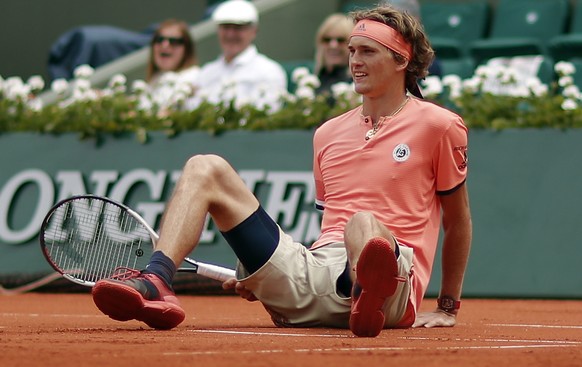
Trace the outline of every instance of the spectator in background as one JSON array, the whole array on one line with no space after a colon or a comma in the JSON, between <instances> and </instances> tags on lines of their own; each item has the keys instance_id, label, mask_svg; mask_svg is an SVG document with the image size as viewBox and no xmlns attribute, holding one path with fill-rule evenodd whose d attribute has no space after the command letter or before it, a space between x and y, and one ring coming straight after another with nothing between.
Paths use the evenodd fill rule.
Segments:
<instances>
[{"instance_id":1,"label":"spectator in background","mask_svg":"<svg viewBox=\"0 0 582 367\"><path fill-rule=\"evenodd\" d=\"M220 4L212 14L212 20L218 24L218 38L222 53L217 59L204 65L195 84L195 96L187 102L187 108L193 109L199 106L204 101L214 104L234 101L238 104L251 104L258 108L270 107L273 111L279 108L281 96L287 92L287 76L281 65L259 52L253 43L258 33L258 11L251 2L244 0L229 0Z\"/></svg>"},{"instance_id":2,"label":"spectator in background","mask_svg":"<svg viewBox=\"0 0 582 367\"><path fill-rule=\"evenodd\" d=\"M136 32L109 25L88 25L74 28L61 35L50 47L47 67L50 81L62 78L67 79L73 79L75 69L82 65L88 65L93 68L97 68L148 45L151 35L151 30L142 32Z\"/></svg>"},{"instance_id":3,"label":"spectator in background","mask_svg":"<svg viewBox=\"0 0 582 367\"><path fill-rule=\"evenodd\" d=\"M316 35L315 44L316 50L314 68L314 72L320 80L320 86L316 89L316 93L331 93L331 86L340 82L352 83L352 78L348 67L349 55L347 44L348 40L354 25L352 20L344 14L340 13L335 13L330 15L323 21L318 30Z\"/></svg>"},{"instance_id":4,"label":"spectator in background","mask_svg":"<svg viewBox=\"0 0 582 367\"><path fill-rule=\"evenodd\" d=\"M167 105L174 94L174 90L185 87L190 90L189 94L192 95L192 86L196 81L200 73L200 69L197 63L195 44L189 32L189 28L187 23L183 21L175 19L170 19L161 23L153 34L150 44L150 53L146 75L146 80L150 87L153 101L160 105Z\"/></svg>"}]
</instances>

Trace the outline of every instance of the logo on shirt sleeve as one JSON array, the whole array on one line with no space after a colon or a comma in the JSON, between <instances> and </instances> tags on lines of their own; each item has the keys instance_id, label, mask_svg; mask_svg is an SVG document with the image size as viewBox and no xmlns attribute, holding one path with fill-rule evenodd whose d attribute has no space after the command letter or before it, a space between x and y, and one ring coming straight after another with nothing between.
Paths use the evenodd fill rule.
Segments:
<instances>
[{"instance_id":1,"label":"logo on shirt sleeve","mask_svg":"<svg viewBox=\"0 0 582 367\"><path fill-rule=\"evenodd\" d=\"M465 145L463 146L457 146L453 148L453 150L456 154L455 155L455 159L457 162L458 166L457 166L459 170L464 170L467 166L468 161L467 146Z\"/></svg>"},{"instance_id":2,"label":"logo on shirt sleeve","mask_svg":"<svg viewBox=\"0 0 582 367\"><path fill-rule=\"evenodd\" d=\"M410 156L411 152L409 146L406 144L401 143L403 144L399 144L394 148L393 153L393 157L395 161L399 162L403 162L407 160Z\"/></svg>"}]
</instances>

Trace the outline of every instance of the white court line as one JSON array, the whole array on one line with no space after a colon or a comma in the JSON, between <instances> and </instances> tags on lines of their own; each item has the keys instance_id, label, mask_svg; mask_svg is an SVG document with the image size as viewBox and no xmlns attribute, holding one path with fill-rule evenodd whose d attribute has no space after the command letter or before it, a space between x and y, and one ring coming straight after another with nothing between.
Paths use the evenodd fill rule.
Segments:
<instances>
[{"instance_id":1,"label":"white court line","mask_svg":"<svg viewBox=\"0 0 582 367\"><path fill-rule=\"evenodd\" d=\"M430 350L445 350L449 351L456 350L482 350L487 349L492 350L515 349L550 348L572 347L574 345L562 344L557 344L547 345L541 344L539 345L509 345L487 346L467 346L435 347L370 347L364 348L360 347L354 348L320 348L298 349L294 349L287 351L281 349L259 350L229 351L230 350L210 351L176 352L165 352L164 355L169 356L200 355L216 355L239 354L272 354L288 352L301 353L314 353L365 352L407 351Z\"/></svg>"},{"instance_id":2,"label":"white court line","mask_svg":"<svg viewBox=\"0 0 582 367\"><path fill-rule=\"evenodd\" d=\"M582 342L576 341L552 340L543 340L535 339L531 340L525 339L498 339L486 338L482 339L476 338L464 338L422 337L400 336L396 339L411 340L442 341L453 341L472 342L479 341L483 342L512 343L555 344L573 344L577 345L582 344ZM269 332L247 331L223 330L199 330L191 329L190 332L198 333L221 334L244 335L267 336L301 337L316 337L339 338L355 338L351 335L339 334L316 334L294 333Z\"/></svg>"},{"instance_id":3,"label":"white court line","mask_svg":"<svg viewBox=\"0 0 582 367\"><path fill-rule=\"evenodd\" d=\"M530 324L484 324L484 326L510 327L519 327L540 328L547 328L568 329L582 329L582 326L578 325L552 325Z\"/></svg>"},{"instance_id":4,"label":"white court line","mask_svg":"<svg viewBox=\"0 0 582 367\"><path fill-rule=\"evenodd\" d=\"M201 333L231 334L253 335L262 336L280 336L303 337L322 337L341 338L345 338L352 337L344 334L314 334L292 333L270 332L260 332L244 331L222 330L189 330L190 332Z\"/></svg>"},{"instance_id":5,"label":"white court line","mask_svg":"<svg viewBox=\"0 0 582 367\"><path fill-rule=\"evenodd\" d=\"M84 318L103 317L103 315L98 315L76 314L50 314L28 313L0 313L0 317L12 317L16 316L23 317L21 316L32 317L46 317L65 318L69 318L73 317Z\"/></svg>"},{"instance_id":6,"label":"white court line","mask_svg":"<svg viewBox=\"0 0 582 367\"><path fill-rule=\"evenodd\" d=\"M259 353L264 354L271 354L289 352L296 353L363 352L378 351L376 352L395 351L432 350L500 350L523 349L546 348L563 348L579 346L582 342L559 340L538 340L516 339L496 339L490 338L480 339L476 338L408 337L404 336L397 339L410 340L447 341L495 343L499 343L502 345L458 346L440 346L406 347L370 347L338 348L311 348L294 349L287 351L280 349L232 351L225 350L209 351L177 352L167 352L163 355L173 356L184 355L196 355L247 354ZM199 333L220 334L270 336L297 337L322 337L353 338L355 337L342 334L315 334L293 333L240 331L222 330L189 330L190 332Z\"/></svg>"},{"instance_id":7,"label":"white court line","mask_svg":"<svg viewBox=\"0 0 582 367\"><path fill-rule=\"evenodd\" d=\"M447 338L413 337L409 337L405 336L403 337L397 337L398 339L415 340L442 341L452 341L473 342L477 341L486 342L516 343L528 343L541 344L545 343L552 344L552 343L559 344L573 344L577 345L582 344L582 342L577 341L557 340L541 340L537 339L533 340L523 339L504 339L482 338L484 339L476 338Z\"/></svg>"}]
</instances>

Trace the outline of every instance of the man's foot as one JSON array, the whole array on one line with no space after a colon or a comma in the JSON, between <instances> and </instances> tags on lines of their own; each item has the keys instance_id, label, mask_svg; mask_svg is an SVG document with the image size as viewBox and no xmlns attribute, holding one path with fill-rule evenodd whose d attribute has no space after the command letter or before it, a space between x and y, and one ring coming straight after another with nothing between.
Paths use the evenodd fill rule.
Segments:
<instances>
[{"instance_id":1,"label":"man's foot","mask_svg":"<svg viewBox=\"0 0 582 367\"><path fill-rule=\"evenodd\" d=\"M383 306L387 298L395 293L398 283L401 279L398 274L398 266L395 254L391 248L388 239L377 237L369 240L361 252L356 268L356 282L352 289L352 308L349 323L351 331L358 337L376 337L384 327L385 319L383 311Z\"/></svg>"},{"instance_id":2,"label":"man's foot","mask_svg":"<svg viewBox=\"0 0 582 367\"><path fill-rule=\"evenodd\" d=\"M133 269L119 268L111 278L99 280L92 289L93 301L100 310L114 320L125 321L134 319L145 322L149 326L156 329L171 329L180 324L185 319L185 313L172 289L161 279L155 274L140 272Z\"/></svg>"}]
</instances>

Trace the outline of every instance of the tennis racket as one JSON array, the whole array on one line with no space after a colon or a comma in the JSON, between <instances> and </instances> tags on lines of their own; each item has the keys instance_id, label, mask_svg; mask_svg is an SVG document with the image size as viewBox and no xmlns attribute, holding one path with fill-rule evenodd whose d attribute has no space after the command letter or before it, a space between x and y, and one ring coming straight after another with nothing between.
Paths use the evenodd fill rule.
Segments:
<instances>
[{"instance_id":1,"label":"tennis racket","mask_svg":"<svg viewBox=\"0 0 582 367\"><path fill-rule=\"evenodd\" d=\"M128 207L107 198L91 195L73 196L60 202L50 209L43 221L40 233L40 243L43 254L52 267L70 281L92 287L98 280L112 276L117 267L124 267L136 269L145 269L159 236L140 215ZM223 281L236 276L234 270L185 258L184 260L192 267L179 268L178 271L193 272L212 279Z\"/></svg>"}]
</instances>

